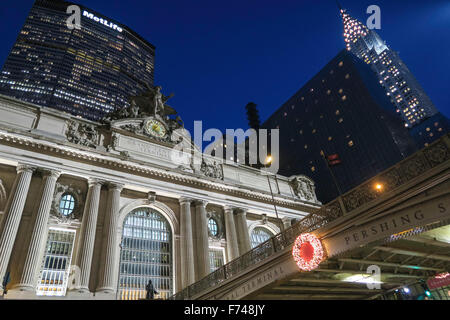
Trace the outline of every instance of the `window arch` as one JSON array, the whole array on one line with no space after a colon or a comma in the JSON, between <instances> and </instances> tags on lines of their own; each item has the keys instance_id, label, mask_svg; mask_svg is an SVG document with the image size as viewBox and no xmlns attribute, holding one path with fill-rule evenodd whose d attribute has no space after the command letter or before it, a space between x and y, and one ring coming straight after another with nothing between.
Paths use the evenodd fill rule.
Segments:
<instances>
[{"instance_id":1,"label":"window arch","mask_svg":"<svg viewBox=\"0 0 450 320\"><path fill-rule=\"evenodd\" d=\"M172 259L173 261L172 245L172 231L169 223L163 215L154 209L148 208L139 208L134 210L125 218L122 235L119 275L118 288L118 299L123 300L136 300L145 298L146 294L146 286L150 279L155 287L155 289L158 293L157 298L167 299L172 293L173 280Z\"/></svg>"},{"instance_id":2,"label":"window arch","mask_svg":"<svg viewBox=\"0 0 450 320\"><path fill-rule=\"evenodd\" d=\"M254 248L264 242L268 240L275 235L267 228L259 226L253 229L251 233L251 242L252 248Z\"/></svg>"}]
</instances>

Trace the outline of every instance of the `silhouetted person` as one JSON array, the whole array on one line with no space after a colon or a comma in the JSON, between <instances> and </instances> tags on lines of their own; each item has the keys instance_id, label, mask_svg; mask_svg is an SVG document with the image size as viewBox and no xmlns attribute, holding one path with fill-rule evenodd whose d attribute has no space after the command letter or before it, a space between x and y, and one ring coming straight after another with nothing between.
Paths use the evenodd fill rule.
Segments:
<instances>
[{"instance_id":1,"label":"silhouetted person","mask_svg":"<svg viewBox=\"0 0 450 320\"><path fill-rule=\"evenodd\" d=\"M155 290L154 285L153 285L151 280L150 279L146 287L147 292L146 297L147 300L154 300L154 295L159 293Z\"/></svg>"}]
</instances>

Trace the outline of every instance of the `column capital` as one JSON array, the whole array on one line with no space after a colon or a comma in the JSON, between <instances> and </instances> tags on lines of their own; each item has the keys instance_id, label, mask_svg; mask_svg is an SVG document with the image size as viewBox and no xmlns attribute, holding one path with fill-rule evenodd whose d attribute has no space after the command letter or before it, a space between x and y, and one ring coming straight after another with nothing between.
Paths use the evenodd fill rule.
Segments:
<instances>
[{"instance_id":1,"label":"column capital","mask_svg":"<svg viewBox=\"0 0 450 320\"><path fill-rule=\"evenodd\" d=\"M186 197L182 197L179 199L179 203L182 204L189 203L190 205L193 201L193 199Z\"/></svg>"},{"instance_id":2,"label":"column capital","mask_svg":"<svg viewBox=\"0 0 450 320\"><path fill-rule=\"evenodd\" d=\"M43 176L44 177L48 177L53 178L57 180L60 176L61 175L61 171L50 169L41 168L39 169Z\"/></svg>"},{"instance_id":3,"label":"column capital","mask_svg":"<svg viewBox=\"0 0 450 320\"><path fill-rule=\"evenodd\" d=\"M236 208L236 213L242 215L246 215L248 213L248 209L242 208Z\"/></svg>"},{"instance_id":4,"label":"column capital","mask_svg":"<svg viewBox=\"0 0 450 320\"><path fill-rule=\"evenodd\" d=\"M17 173L21 173L24 172L33 173L37 168L33 166L25 164L19 164L16 169Z\"/></svg>"},{"instance_id":5,"label":"column capital","mask_svg":"<svg viewBox=\"0 0 450 320\"><path fill-rule=\"evenodd\" d=\"M88 183L89 187L91 187L95 186L100 185L100 186L104 184L104 182L98 179L92 178L88 178Z\"/></svg>"},{"instance_id":6,"label":"column capital","mask_svg":"<svg viewBox=\"0 0 450 320\"><path fill-rule=\"evenodd\" d=\"M228 205L224 205L223 208L224 212L229 212L233 213L234 209L234 207Z\"/></svg>"},{"instance_id":7,"label":"column capital","mask_svg":"<svg viewBox=\"0 0 450 320\"><path fill-rule=\"evenodd\" d=\"M207 201L203 200L195 200L194 203L195 206L198 207L206 207L208 203Z\"/></svg>"},{"instance_id":8,"label":"column capital","mask_svg":"<svg viewBox=\"0 0 450 320\"><path fill-rule=\"evenodd\" d=\"M124 186L124 184L113 182L109 182L107 183L106 184L106 185L109 191L110 190L117 190L121 192L123 190Z\"/></svg>"}]
</instances>

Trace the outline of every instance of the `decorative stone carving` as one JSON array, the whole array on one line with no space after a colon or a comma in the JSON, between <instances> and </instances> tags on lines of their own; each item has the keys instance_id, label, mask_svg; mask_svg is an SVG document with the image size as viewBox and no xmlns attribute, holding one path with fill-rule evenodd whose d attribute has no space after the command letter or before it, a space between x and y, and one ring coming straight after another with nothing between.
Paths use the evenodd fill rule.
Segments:
<instances>
[{"instance_id":1,"label":"decorative stone carving","mask_svg":"<svg viewBox=\"0 0 450 320\"><path fill-rule=\"evenodd\" d=\"M139 96L133 96L129 98L129 106L123 108L107 115L102 121L110 124L112 128L116 128L128 131L138 135L143 135L159 141L168 142L172 142L172 132L177 129L184 127L184 123L173 108L165 104L174 95L165 96L161 93L162 87L152 87L147 84L147 90ZM176 116L176 118L170 118L170 116Z\"/></svg>"},{"instance_id":2,"label":"decorative stone carving","mask_svg":"<svg viewBox=\"0 0 450 320\"><path fill-rule=\"evenodd\" d=\"M450 159L450 151L447 146L443 142L439 142L424 151L426 157L433 167L449 159Z\"/></svg>"},{"instance_id":3,"label":"decorative stone carving","mask_svg":"<svg viewBox=\"0 0 450 320\"><path fill-rule=\"evenodd\" d=\"M68 129L66 133L66 136L69 142L88 147L93 147L93 148L97 147L99 135L94 125L90 124L81 123L77 121L71 120L68 125Z\"/></svg>"},{"instance_id":4,"label":"decorative stone carving","mask_svg":"<svg viewBox=\"0 0 450 320\"><path fill-rule=\"evenodd\" d=\"M206 176L211 178L223 180L224 176L223 177L223 172L222 165L219 164L218 165L216 161L209 161L204 159L201 165L200 171Z\"/></svg>"},{"instance_id":5,"label":"decorative stone carving","mask_svg":"<svg viewBox=\"0 0 450 320\"><path fill-rule=\"evenodd\" d=\"M302 176L295 176L291 181L291 185L295 194L300 198L313 202L317 202L317 199L315 191L315 185L313 181L309 178L305 176L301 175Z\"/></svg>"},{"instance_id":6,"label":"decorative stone carving","mask_svg":"<svg viewBox=\"0 0 450 320\"><path fill-rule=\"evenodd\" d=\"M148 196L148 199L149 203L152 203L156 202L156 193L154 192L149 192L147 196Z\"/></svg>"},{"instance_id":7,"label":"decorative stone carving","mask_svg":"<svg viewBox=\"0 0 450 320\"><path fill-rule=\"evenodd\" d=\"M261 221L262 224L265 225L268 223L268 219L267 214L262 214Z\"/></svg>"},{"instance_id":8,"label":"decorative stone carving","mask_svg":"<svg viewBox=\"0 0 450 320\"><path fill-rule=\"evenodd\" d=\"M51 214L51 219L55 221L59 224L70 224L76 221L80 221L83 212L84 206L84 198L81 189L77 187L70 185L63 185L57 182L55 190L54 199L52 203L50 214ZM69 194L73 196L75 200L75 204L73 212L69 215L65 216L61 214L60 209L60 203L61 199L65 194Z\"/></svg>"}]
</instances>

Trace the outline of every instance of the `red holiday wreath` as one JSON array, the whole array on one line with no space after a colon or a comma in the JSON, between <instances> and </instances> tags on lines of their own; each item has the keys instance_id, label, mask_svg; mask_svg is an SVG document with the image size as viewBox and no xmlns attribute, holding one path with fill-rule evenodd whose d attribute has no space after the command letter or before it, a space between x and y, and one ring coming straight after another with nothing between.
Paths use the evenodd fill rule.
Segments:
<instances>
[{"instance_id":1,"label":"red holiday wreath","mask_svg":"<svg viewBox=\"0 0 450 320\"><path fill-rule=\"evenodd\" d=\"M293 249L292 254L299 268L304 271L310 271L316 269L322 261L324 257L324 252L321 241L314 235L309 233L306 233L299 236L296 240Z\"/></svg>"}]
</instances>

